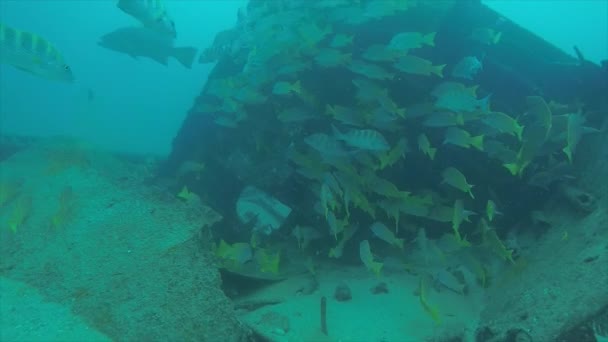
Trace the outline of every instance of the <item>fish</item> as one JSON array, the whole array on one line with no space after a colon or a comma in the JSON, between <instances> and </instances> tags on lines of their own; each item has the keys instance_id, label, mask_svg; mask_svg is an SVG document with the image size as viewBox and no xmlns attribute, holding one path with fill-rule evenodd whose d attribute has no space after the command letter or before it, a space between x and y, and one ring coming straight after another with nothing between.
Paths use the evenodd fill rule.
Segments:
<instances>
[{"instance_id":1,"label":"fish","mask_svg":"<svg viewBox=\"0 0 608 342\"><path fill-rule=\"evenodd\" d=\"M357 89L357 93L356 95L357 99L363 103L375 103L379 97L383 96L386 90L376 83L367 79L361 78L356 78L351 81Z\"/></svg>"},{"instance_id":2,"label":"fish","mask_svg":"<svg viewBox=\"0 0 608 342\"><path fill-rule=\"evenodd\" d=\"M446 131L445 138L443 144L451 144L465 148L470 148L471 146L483 152L484 135L473 136L468 132L462 129L455 127L449 127Z\"/></svg>"},{"instance_id":3,"label":"fish","mask_svg":"<svg viewBox=\"0 0 608 342\"><path fill-rule=\"evenodd\" d=\"M464 125L464 119L463 115L447 111L440 111L438 112L433 112L426 117L422 124L427 127L441 127L460 126Z\"/></svg>"},{"instance_id":4,"label":"fish","mask_svg":"<svg viewBox=\"0 0 608 342\"><path fill-rule=\"evenodd\" d=\"M251 247L249 243L245 243L239 242L232 244L228 244L222 239L220 243L215 252L218 257L227 261L235 264L232 266L237 266L242 265L251 260L253 255Z\"/></svg>"},{"instance_id":5,"label":"fish","mask_svg":"<svg viewBox=\"0 0 608 342\"><path fill-rule=\"evenodd\" d=\"M194 47L175 47L172 37L160 34L154 31L144 27L135 27L133 26L120 28L102 36L98 44L102 47L114 51L126 54L134 58L143 57L149 58L163 65L167 66L169 57L173 57L186 68L191 69L197 51Z\"/></svg>"},{"instance_id":6,"label":"fish","mask_svg":"<svg viewBox=\"0 0 608 342\"><path fill-rule=\"evenodd\" d=\"M351 239L358 229L358 225L347 225L344 229L343 233L341 237L341 238L336 246L330 249L329 253L329 257L335 258L339 258L341 257L343 253L343 249L346 243Z\"/></svg>"},{"instance_id":7,"label":"fish","mask_svg":"<svg viewBox=\"0 0 608 342\"><path fill-rule=\"evenodd\" d=\"M334 126L332 126L333 133L336 139L343 141L348 145L362 150L375 151L385 151L390 150L390 146L382 134L376 130L368 129L356 130L358 129L351 129L346 133L342 133Z\"/></svg>"},{"instance_id":8,"label":"fish","mask_svg":"<svg viewBox=\"0 0 608 342\"><path fill-rule=\"evenodd\" d=\"M471 190L474 186L468 183L464 175L457 169L453 167L447 167L442 173L443 183L447 184L457 189L469 194L473 199L475 198Z\"/></svg>"},{"instance_id":9,"label":"fish","mask_svg":"<svg viewBox=\"0 0 608 342\"><path fill-rule=\"evenodd\" d=\"M436 32L425 34L418 32L402 32L392 37L388 45L389 49L406 53L411 49L420 48L426 45L431 47L435 46L435 38Z\"/></svg>"},{"instance_id":10,"label":"fish","mask_svg":"<svg viewBox=\"0 0 608 342\"><path fill-rule=\"evenodd\" d=\"M467 243L462 237L460 233L460 227L464 221L471 222L469 218L471 215L475 215L477 213L464 209L464 203L461 199L457 199L454 203L452 218L451 223L452 221L452 227L456 241L459 245L463 246Z\"/></svg>"},{"instance_id":11,"label":"fish","mask_svg":"<svg viewBox=\"0 0 608 342\"><path fill-rule=\"evenodd\" d=\"M486 206L486 216L488 220L488 222L492 222L496 215L502 215L502 213L497 210L495 201L489 200L488 199Z\"/></svg>"},{"instance_id":12,"label":"fish","mask_svg":"<svg viewBox=\"0 0 608 342\"><path fill-rule=\"evenodd\" d=\"M585 119L580 113L572 113L568 115L567 126L567 135L566 140L567 144L562 150L566 155L571 164L573 160L573 155L578 144L585 130L589 131L589 127L584 127Z\"/></svg>"},{"instance_id":13,"label":"fish","mask_svg":"<svg viewBox=\"0 0 608 342\"><path fill-rule=\"evenodd\" d=\"M359 60L354 60L349 64L348 68L353 72L367 77L367 78L379 80L389 80L394 78L394 74L388 71L379 65L367 63Z\"/></svg>"},{"instance_id":14,"label":"fish","mask_svg":"<svg viewBox=\"0 0 608 342\"><path fill-rule=\"evenodd\" d=\"M280 251L273 253L267 250L262 248L258 248L255 253L254 258L260 268L260 272L265 273L270 273L276 275L280 274L280 263L281 255Z\"/></svg>"},{"instance_id":15,"label":"fish","mask_svg":"<svg viewBox=\"0 0 608 342\"><path fill-rule=\"evenodd\" d=\"M375 62L393 62L398 58L400 54L395 51L390 49L385 45L375 44L368 47L362 54L362 58L368 61Z\"/></svg>"},{"instance_id":16,"label":"fish","mask_svg":"<svg viewBox=\"0 0 608 342\"><path fill-rule=\"evenodd\" d=\"M481 27L483 28L477 28L473 30L470 36L470 39L485 45L493 45L498 44L502 36L502 32L489 28Z\"/></svg>"},{"instance_id":17,"label":"fish","mask_svg":"<svg viewBox=\"0 0 608 342\"><path fill-rule=\"evenodd\" d=\"M306 249L311 241L319 239L323 237L317 230L312 227L308 226L304 226L296 225L292 232L292 236L296 238L298 244L298 248L302 249Z\"/></svg>"},{"instance_id":18,"label":"fish","mask_svg":"<svg viewBox=\"0 0 608 342\"><path fill-rule=\"evenodd\" d=\"M317 52L314 58L315 62L320 66L325 68L334 67L345 65L350 62L351 58L351 53L344 53L338 50L329 48L323 48Z\"/></svg>"},{"instance_id":19,"label":"fish","mask_svg":"<svg viewBox=\"0 0 608 342\"><path fill-rule=\"evenodd\" d=\"M374 234L374 235L380 239L400 249L404 248L404 239L398 239L392 231L381 222L376 222L371 225L370 229Z\"/></svg>"},{"instance_id":20,"label":"fish","mask_svg":"<svg viewBox=\"0 0 608 342\"><path fill-rule=\"evenodd\" d=\"M349 156L350 152L346 151L343 147L341 143L330 137L326 134L322 133L315 133L304 138L304 142L309 146L318 152L323 156L332 157L342 157Z\"/></svg>"},{"instance_id":21,"label":"fish","mask_svg":"<svg viewBox=\"0 0 608 342\"><path fill-rule=\"evenodd\" d=\"M359 251L360 258L363 263L367 269L371 271L379 277L381 270L383 266L383 263L374 261L374 260L368 240L364 240L360 242Z\"/></svg>"},{"instance_id":22,"label":"fish","mask_svg":"<svg viewBox=\"0 0 608 342\"><path fill-rule=\"evenodd\" d=\"M426 294L427 289L422 276L419 283L419 291L418 289L419 300L424 311L428 313L436 324L441 324L441 317L438 308L429 304Z\"/></svg>"},{"instance_id":23,"label":"fish","mask_svg":"<svg viewBox=\"0 0 608 342\"><path fill-rule=\"evenodd\" d=\"M350 35L340 34L335 34L330 43L330 47L335 48L343 48L352 45L354 36Z\"/></svg>"},{"instance_id":24,"label":"fish","mask_svg":"<svg viewBox=\"0 0 608 342\"><path fill-rule=\"evenodd\" d=\"M437 149L432 147L428 138L424 133L421 133L418 137L418 145L420 150L432 160L434 160Z\"/></svg>"},{"instance_id":25,"label":"fish","mask_svg":"<svg viewBox=\"0 0 608 342\"><path fill-rule=\"evenodd\" d=\"M297 123L306 121L311 120L316 118L316 115L312 111L298 107L291 107L283 110L277 115L277 119L284 123Z\"/></svg>"},{"instance_id":26,"label":"fish","mask_svg":"<svg viewBox=\"0 0 608 342\"><path fill-rule=\"evenodd\" d=\"M172 20L167 11L163 0L118 0L117 6L120 10L136 19L145 27L162 34L165 34L173 38L176 38L176 30L174 21Z\"/></svg>"},{"instance_id":27,"label":"fish","mask_svg":"<svg viewBox=\"0 0 608 342\"><path fill-rule=\"evenodd\" d=\"M489 110L490 95L480 99L477 98L476 91L477 87L467 87L460 83L456 82L443 82L432 90L431 95L436 98L435 105L437 108L446 109L457 113L464 112L484 111L485 112Z\"/></svg>"},{"instance_id":28,"label":"fish","mask_svg":"<svg viewBox=\"0 0 608 342\"><path fill-rule=\"evenodd\" d=\"M520 142L522 139L523 129L524 127L514 118L504 113L500 112L492 112L494 111L486 113L481 120L484 124L497 130L502 133L510 134L516 136Z\"/></svg>"},{"instance_id":29,"label":"fish","mask_svg":"<svg viewBox=\"0 0 608 342\"><path fill-rule=\"evenodd\" d=\"M338 240L337 236L344 231L345 228L347 224L346 220L338 220L333 211L329 211L328 215L327 216L327 220L329 227L330 232L334 237L337 241Z\"/></svg>"},{"instance_id":30,"label":"fish","mask_svg":"<svg viewBox=\"0 0 608 342\"><path fill-rule=\"evenodd\" d=\"M387 167L395 164L400 158L405 157L405 155L409 150L408 143L405 138L401 138L393 148L389 151L379 156L380 165L377 168L381 170Z\"/></svg>"},{"instance_id":31,"label":"fish","mask_svg":"<svg viewBox=\"0 0 608 342\"><path fill-rule=\"evenodd\" d=\"M279 81L274 84L272 91L273 94L278 95L288 95L292 93L300 94L302 91L300 81L297 81L293 83L291 83L283 81Z\"/></svg>"},{"instance_id":32,"label":"fish","mask_svg":"<svg viewBox=\"0 0 608 342\"><path fill-rule=\"evenodd\" d=\"M451 272L445 269L442 269L437 272L435 276L435 280L446 288L460 294L464 294L465 285Z\"/></svg>"},{"instance_id":33,"label":"fish","mask_svg":"<svg viewBox=\"0 0 608 342\"><path fill-rule=\"evenodd\" d=\"M451 74L452 77L465 79L472 80L483 67L481 61L475 56L466 56L457 63L453 68Z\"/></svg>"},{"instance_id":34,"label":"fish","mask_svg":"<svg viewBox=\"0 0 608 342\"><path fill-rule=\"evenodd\" d=\"M0 63L6 64L41 78L54 81L60 81L70 83L75 80L71 68L65 61L58 48L43 38L33 33L19 30L0 23Z\"/></svg>"},{"instance_id":35,"label":"fish","mask_svg":"<svg viewBox=\"0 0 608 342\"><path fill-rule=\"evenodd\" d=\"M392 66L399 70L406 73L418 75L429 76L432 74L438 75L436 76L443 78L443 70L446 65L434 65L429 61L425 59L415 56L411 55L406 55L399 58L398 61Z\"/></svg>"}]
</instances>

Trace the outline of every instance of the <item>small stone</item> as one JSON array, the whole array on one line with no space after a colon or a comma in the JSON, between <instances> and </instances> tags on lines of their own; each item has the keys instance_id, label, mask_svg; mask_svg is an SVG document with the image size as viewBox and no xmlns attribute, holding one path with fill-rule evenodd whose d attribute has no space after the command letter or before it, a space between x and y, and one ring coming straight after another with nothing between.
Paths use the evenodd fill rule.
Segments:
<instances>
[{"instance_id":1,"label":"small stone","mask_svg":"<svg viewBox=\"0 0 608 342\"><path fill-rule=\"evenodd\" d=\"M381 282L374 287L370 289L371 293L374 294L385 294L389 293L388 287L386 283L385 282Z\"/></svg>"},{"instance_id":2,"label":"small stone","mask_svg":"<svg viewBox=\"0 0 608 342\"><path fill-rule=\"evenodd\" d=\"M337 301L341 302L348 301L352 299L351 291L349 287L345 284L344 283L339 285L338 285L335 290L334 297Z\"/></svg>"}]
</instances>

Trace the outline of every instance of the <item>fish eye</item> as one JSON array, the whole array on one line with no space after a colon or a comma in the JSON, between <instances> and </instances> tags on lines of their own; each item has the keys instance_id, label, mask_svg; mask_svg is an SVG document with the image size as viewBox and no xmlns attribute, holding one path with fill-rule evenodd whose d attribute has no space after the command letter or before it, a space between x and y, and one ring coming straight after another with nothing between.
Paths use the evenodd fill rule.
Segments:
<instances>
[{"instance_id":1,"label":"fish eye","mask_svg":"<svg viewBox=\"0 0 608 342\"><path fill-rule=\"evenodd\" d=\"M67 65L65 65L64 68L65 71L69 71L72 69Z\"/></svg>"}]
</instances>

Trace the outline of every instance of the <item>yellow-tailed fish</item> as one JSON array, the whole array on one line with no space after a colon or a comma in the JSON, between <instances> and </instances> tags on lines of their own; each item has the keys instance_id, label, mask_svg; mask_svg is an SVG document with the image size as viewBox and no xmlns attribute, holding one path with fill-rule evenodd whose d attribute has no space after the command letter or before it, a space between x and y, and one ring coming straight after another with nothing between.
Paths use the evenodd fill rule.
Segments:
<instances>
[{"instance_id":1,"label":"yellow-tailed fish","mask_svg":"<svg viewBox=\"0 0 608 342\"><path fill-rule=\"evenodd\" d=\"M501 215L502 213L497 210L495 201L489 200L488 199L486 206L486 216L489 222L492 222L496 215Z\"/></svg>"},{"instance_id":2,"label":"yellow-tailed fish","mask_svg":"<svg viewBox=\"0 0 608 342\"><path fill-rule=\"evenodd\" d=\"M348 67L352 72L365 76L371 79L382 80L389 80L394 78L394 74L388 71L382 67L378 65L364 62L359 60L353 60Z\"/></svg>"},{"instance_id":3,"label":"yellow-tailed fish","mask_svg":"<svg viewBox=\"0 0 608 342\"><path fill-rule=\"evenodd\" d=\"M408 150L408 144L406 138L401 138L393 148L389 151L379 156L380 165L377 167L381 170L389 166L393 165L400 159L405 156L405 154Z\"/></svg>"},{"instance_id":4,"label":"yellow-tailed fish","mask_svg":"<svg viewBox=\"0 0 608 342\"><path fill-rule=\"evenodd\" d=\"M521 141L524 127L514 118L504 113L500 112L489 112L484 115L481 121L488 126L502 133L514 135L516 137Z\"/></svg>"},{"instance_id":5,"label":"yellow-tailed fish","mask_svg":"<svg viewBox=\"0 0 608 342\"><path fill-rule=\"evenodd\" d=\"M447 167L442 173L443 181L441 182L451 186L468 194L474 199L474 196L471 191L474 186L468 183L464 175L460 171L453 167Z\"/></svg>"},{"instance_id":6,"label":"yellow-tailed fish","mask_svg":"<svg viewBox=\"0 0 608 342\"><path fill-rule=\"evenodd\" d=\"M440 65L434 65L429 61L425 59L415 56L411 55L406 55L399 58L398 60L393 66L397 69L405 73L425 76L429 76L432 74L434 74L443 79L443 70L446 64Z\"/></svg>"},{"instance_id":7,"label":"yellow-tailed fish","mask_svg":"<svg viewBox=\"0 0 608 342\"><path fill-rule=\"evenodd\" d=\"M370 229L374 234L374 235L380 239L402 250L404 246L404 239L398 239L392 231L381 222L376 222L371 225Z\"/></svg>"},{"instance_id":8,"label":"yellow-tailed fish","mask_svg":"<svg viewBox=\"0 0 608 342\"><path fill-rule=\"evenodd\" d=\"M374 259L370 247L368 240L364 240L360 242L359 250L360 258L361 260L368 270L372 271L375 274L379 276L384 263L374 261Z\"/></svg>"},{"instance_id":9,"label":"yellow-tailed fish","mask_svg":"<svg viewBox=\"0 0 608 342\"><path fill-rule=\"evenodd\" d=\"M8 222L8 226L10 230L14 233L25 223L29 216L31 212L32 208L32 200L31 196L23 196L17 200L9 217Z\"/></svg>"},{"instance_id":10,"label":"yellow-tailed fish","mask_svg":"<svg viewBox=\"0 0 608 342\"><path fill-rule=\"evenodd\" d=\"M433 148L427 136L423 133L418 136L418 145L420 150L432 160L434 160L436 152L437 152L437 148Z\"/></svg>"},{"instance_id":11,"label":"yellow-tailed fish","mask_svg":"<svg viewBox=\"0 0 608 342\"><path fill-rule=\"evenodd\" d=\"M425 34L418 32L405 32L394 35L388 45L389 49L405 53L409 50L422 47L425 45L431 46L431 47L435 46L435 38L436 32Z\"/></svg>"},{"instance_id":12,"label":"yellow-tailed fish","mask_svg":"<svg viewBox=\"0 0 608 342\"><path fill-rule=\"evenodd\" d=\"M57 48L43 38L35 34L25 31L21 31L0 23L0 63L4 63L10 65L20 70L25 71L39 77L51 80L68 82L72 82L74 78L71 67L64 60L61 54Z\"/></svg>"},{"instance_id":13,"label":"yellow-tailed fish","mask_svg":"<svg viewBox=\"0 0 608 342\"><path fill-rule=\"evenodd\" d=\"M483 152L484 135L473 136L468 132L462 129L455 127L448 127L445 134L444 144L451 144L465 148L470 148L471 146Z\"/></svg>"},{"instance_id":14,"label":"yellow-tailed fish","mask_svg":"<svg viewBox=\"0 0 608 342\"><path fill-rule=\"evenodd\" d=\"M439 312L437 308L429 304L427 297L427 289L425 283L422 278L420 278L419 287L419 298L422 308L423 306L424 311L428 313L436 324L441 324L441 318Z\"/></svg>"},{"instance_id":15,"label":"yellow-tailed fish","mask_svg":"<svg viewBox=\"0 0 608 342\"><path fill-rule=\"evenodd\" d=\"M293 93L298 94L302 92L300 81L297 81L293 83L291 83L283 81L279 81L274 84L272 91L273 94L278 95L289 95Z\"/></svg>"}]
</instances>

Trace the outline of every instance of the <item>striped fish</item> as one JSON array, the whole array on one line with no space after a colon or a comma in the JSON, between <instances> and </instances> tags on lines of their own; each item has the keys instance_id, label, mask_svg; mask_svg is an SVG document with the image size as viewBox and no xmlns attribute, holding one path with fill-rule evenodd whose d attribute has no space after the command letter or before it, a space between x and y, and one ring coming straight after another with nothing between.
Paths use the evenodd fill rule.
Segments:
<instances>
[{"instance_id":1,"label":"striped fish","mask_svg":"<svg viewBox=\"0 0 608 342\"><path fill-rule=\"evenodd\" d=\"M41 37L32 33L18 30L0 23L0 63L9 64L16 68L46 79L70 82L74 80L71 68L65 63L62 56L57 48Z\"/></svg>"},{"instance_id":2,"label":"striped fish","mask_svg":"<svg viewBox=\"0 0 608 342\"><path fill-rule=\"evenodd\" d=\"M119 9L141 22L144 27L151 29L160 33L167 34L174 38L176 37L176 31L174 22L168 14L165 6L163 0L119 0L117 6Z\"/></svg>"},{"instance_id":3,"label":"striped fish","mask_svg":"<svg viewBox=\"0 0 608 342\"><path fill-rule=\"evenodd\" d=\"M335 126L332 126L333 133L336 139L344 141L349 146L363 150L374 151L386 151L390 149L390 146L382 134L376 130L366 129L359 130L353 129L345 133L340 132Z\"/></svg>"}]
</instances>

